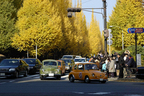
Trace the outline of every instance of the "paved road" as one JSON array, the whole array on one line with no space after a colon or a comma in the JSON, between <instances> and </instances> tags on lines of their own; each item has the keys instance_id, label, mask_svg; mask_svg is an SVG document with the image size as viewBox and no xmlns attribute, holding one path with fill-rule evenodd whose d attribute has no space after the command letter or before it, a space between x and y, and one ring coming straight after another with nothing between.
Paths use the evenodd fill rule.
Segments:
<instances>
[{"instance_id":1,"label":"paved road","mask_svg":"<svg viewBox=\"0 0 144 96\"><path fill-rule=\"evenodd\" d=\"M92 82L87 84L82 81L75 81L75 83L71 83L68 81L67 74L64 76L62 76L61 80L50 79L44 80L40 80L39 78L39 74L35 74L37 75L30 75L27 77L23 77L21 76L17 79L8 78L10 79L2 78L0 78L0 96L144 96L144 83L122 82L109 81L105 84L102 84L98 82Z\"/></svg>"}]
</instances>

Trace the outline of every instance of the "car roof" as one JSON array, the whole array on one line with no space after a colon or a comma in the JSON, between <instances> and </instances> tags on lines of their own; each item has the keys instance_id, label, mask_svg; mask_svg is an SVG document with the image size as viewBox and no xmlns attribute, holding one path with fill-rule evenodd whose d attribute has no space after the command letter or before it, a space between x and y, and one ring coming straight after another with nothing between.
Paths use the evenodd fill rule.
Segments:
<instances>
[{"instance_id":1,"label":"car roof","mask_svg":"<svg viewBox=\"0 0 144 96\"><path fill-rule=\"evenodd\" d=\"M46 59L41 62L48 61L52 61L59 62L57 60L51 59Z\"/></svg>"},{"instance_id":2,"label":"car roof","mask_svg":"<svg viewBox=\"0 0 144 96\"><path fill-rule=\"evenodd\" d=\"M79 62L81 63L77 63L74 65L81 64L95 64L97 63L89 62Z\"/></svg>"},{"instance_id":3,"label":"car roof","mask_svg":"<svg viewBox=\"0 0 144 96\"><path fill-rule=\"evenodd\" d=\"M85 58L74 58L77 59L87 59Z\"/></svg>"},{"instance_id":4,"label":"car roof","mask_svg":"<svg viewBox=\"0 0 144 96\"><path fill-rule=\"evenodd\" d=\"M62 62L64 60L58 60L56 61Z\"/></svg>"},{"instance_id":5,"label":"car roof","mask_svg":"<svg viewBox=\"0 0 144 96\"><path fill-rule=\"evenodd\" d=\"M2 59L5 60L22 60L20 59Z\"/></svg>"},{"instance_id":6,"label":"car roof","mask_svg":"<svg viewBox=\"0 0 144 96\"><path fill-rule=\"evenodd\" d=\"M22 58L25 59L38 59L36 58Z\"/></svg>"}]
</instances>

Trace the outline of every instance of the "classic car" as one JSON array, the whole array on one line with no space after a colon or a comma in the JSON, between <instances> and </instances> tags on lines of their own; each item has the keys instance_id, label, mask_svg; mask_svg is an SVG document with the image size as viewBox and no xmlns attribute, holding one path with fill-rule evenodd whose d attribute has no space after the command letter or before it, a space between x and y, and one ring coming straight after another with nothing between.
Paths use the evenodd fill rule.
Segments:
<instances>
[{"instance_id":1,"label":"classic car","mask_svg":"<svg viewBox=\"0 0 144 96\"><path fill-rule=\"evenodd\" d=\"M73 70L69 73L69 77L68 77L70 82L74 82L74 80L84 80L84 82L88 83L93 80L98 81L100 81L102 83L106 83L107 79L108 81L108 77L105 73L98 71L100 69L98 69L96 64L94 63L78 63L77 65L76 63L72 69Z\"/></svg>"},{"instance_id":2,"label":"classic car","mask_svg":"<svg viewBox=\"0 0 144 96\"><path fill-rule=\"evenodd\" d=\"M74 55L63 55L62 59L75 59L76 56Z\"/></svg>"},{"instance_id":3,"label":"classic car","mask_svg":"<svg viewBox=\"0 0 144 96\"><path fill-rule=\"evenodd\" d=\"M58 66L58 61L56 60L50 59L46 59L48 60L43 60L42 63L42 67L40 69L40 79L43 80L47 78L55 78L60 80L61 78L61 73L62 75L61 71Z\"/></svg>"},{"instance_id":4,"label":"classic car","mask_svg":"<svg viewBox=\"0 0 144 96\"><path fill-rule=\"evenodd\" d=\"M83 62L86 62L86 58L75 58L74 60L75 64Z\"/></svg>"},{"instance_id":5,"label":"classic car","mask_svg":"<svg viewBox=\"0 0 144 96\"><path fill-rule=\"evenodd\" d=\"M137 70L136 74L136 78L143 79L144 79L144 67L138 67Z\"/></svg>"},{"instance_id":6,"label":"classic car","mask_svg":"<svg viewBox=\"0 0 144 96\"><path fill-rule=\"evenodd\" d=\"M20 74L21 75L24 75L26 77L28 74L29 69L29 65L24 61L20 59L5 59L1 61L0 66L0 77L13 77L18 78Z\"/></svg>"},{"instance_id":7,"label":"classic car","mask_svg":"<svg viewBox=\"0 0 144 96\"><path fill-rule=\"evenodd\" d=\"M66 72L70 72L72 68L74 65L74 60L72 59L59 59L62 60L65 62L65 70Z\"/></svg>"},{"instance_id":8,"label":"classic car","mask_svg":"<svg viewBox=\"0 0 144 96\"><path fill-rule=\"evenodd\" d=\"M60 60L56 60L58 61L58 67L60 70L62 74L60 75L64 75L65 73L65 65L64 61Z\"/></svg>"},{"instance_id":9,"label":"classic car","mask_svg":"<svg viewBox=\"0 0 144 96\"><path fill-rule=\"evenodd\" d=\"M29 69L29 74L33 74L37 72L39 72L40 68L41 68L42 64L40 60L35 58L24 58L23 60L29 65L30 71Z\"/></svg>"}]
</instances>

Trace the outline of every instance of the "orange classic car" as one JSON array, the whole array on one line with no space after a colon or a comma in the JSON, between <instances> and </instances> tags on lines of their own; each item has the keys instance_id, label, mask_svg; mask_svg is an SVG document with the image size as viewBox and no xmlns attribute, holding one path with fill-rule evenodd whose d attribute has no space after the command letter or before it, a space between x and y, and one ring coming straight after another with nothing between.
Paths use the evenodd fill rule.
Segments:
<instances>
[{"instance_id":1,"label":"orange classic car","mask_svg":"<svg viewBox=\"0 0 144 96\"><path fill-rule=\"evenodd\" d=\"M58 67L61 71L61 74L64 75L65 73L65 62L62 60L57 60L58 62Z\"/></svg>"},{"instance_id":2,"label":"orange classic car","mask_svg":"<svg viewBox=\"0 0 144 96\"><path fill-rule=\"evenodd\" d=\"M107 77L106 73L102 72L100 72L96 64L94 63L89 63L91 62L87 63L81 63L75 64L73 68L72 67L72 71L69 73L69 77L68 77L70 82L74 82L74 80L84 80L84 82L88 83L93 80L100 81L102 83L106 83L107 79L108 81L108 75Z\"/></svg>"}]
</instances>

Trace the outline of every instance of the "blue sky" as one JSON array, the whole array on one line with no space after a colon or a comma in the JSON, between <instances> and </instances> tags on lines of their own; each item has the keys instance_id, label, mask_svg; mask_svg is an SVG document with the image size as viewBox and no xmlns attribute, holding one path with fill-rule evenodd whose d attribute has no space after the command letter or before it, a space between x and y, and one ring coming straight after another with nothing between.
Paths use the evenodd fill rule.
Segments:
<instances>
[{"instance_id":1,"label":"blue sky","mask_svg":"<svg viewBox=\"0 0 144 96\"><path fill-rule=\"evenodd\" d=\"M82 0L82 8L101 8L103 7L103 3L102 0ZM107 2L107 22L109 18L109 16L112 14L113 6L114 8L117 0L106 0ZM103 18L101 14L94 13L94 15L95 15L97 20L99 23L100 29L102 33L102 30L104 30L104 22ZM86 17L87 22L89 22L90 24L91 20L91 15L92 13L91 12L83 11ZM98 12L102 12L103 14L103 10L99 9L95 9L94 11ZM73 5L74 5L76 1L77 3L77 0L73 0ZM88 10L92 11L90 9Z\"/></svg>"}]
</instances>

